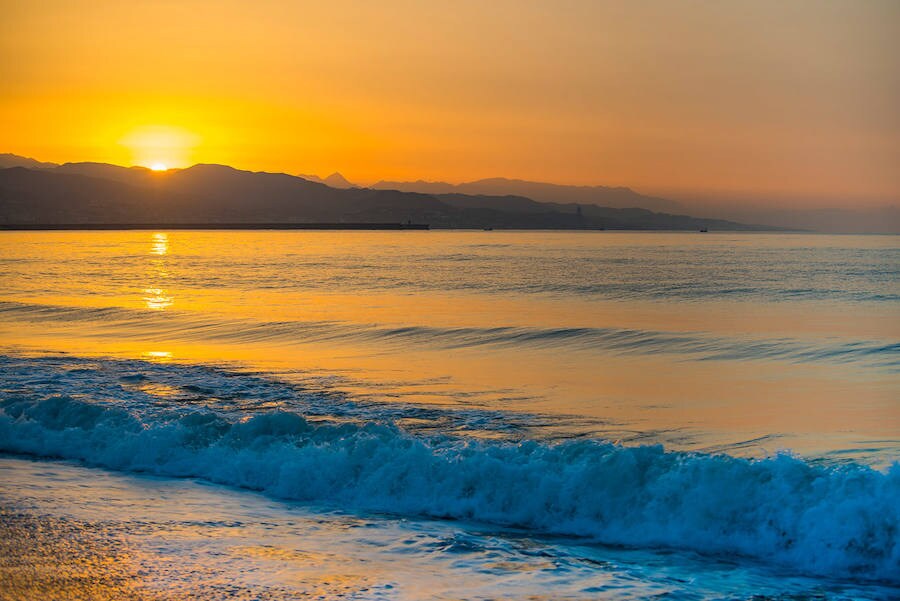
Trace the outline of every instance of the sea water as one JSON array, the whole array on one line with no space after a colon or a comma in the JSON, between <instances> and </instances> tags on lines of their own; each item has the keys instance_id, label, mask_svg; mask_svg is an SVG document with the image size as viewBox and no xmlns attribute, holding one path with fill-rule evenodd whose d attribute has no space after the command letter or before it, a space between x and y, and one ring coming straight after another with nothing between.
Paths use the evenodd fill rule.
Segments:
<instances>
[{"instance_id":1,"label":"sea water","mask_svg":"<svg viewBox=\"0 0 900 601\"><path fill-rule=\"evenodd\" d=\"M261 504L276 533L240 519L241 528L213 529L205 538L243 540L292 552L327 553L330 543L345 563L280 562L273 573L347 572L367 577L323 598L466 598L748 598L755 594L859 598L889 598L900 583L900 245L897 237L782 234L555 232L131 232L3 233L0 237L0 451L15 454L0 467L17 485L0 488L5 504L32 502L74 515L89 514L92 492L85 483L81 500L64 485L38 503L22 490L46 488L43 468L22 467L22 461L75 460L85 467L55 464L63 482L91 480L84 467L121 479L107 490L141 489L133 474L157 475L153 487L213 483L183 522L201 522L233 505ZM120 504L120 529L127 534L135 502L144 518L170 524L183 500L142 505L131 491ZM309 579L281 579L277 587L309 594ZM237 573L261 559L237 553L228 570ZM175 546L187 560L203 563L203 553ZM151 569L156 585L165 589L169 572ZM367 528L344 528L347 519L365 521ZM263 495L243 502L239 488ZM201 493L176 487L189 501ZM192 586L172 576L171 586Z\"/></svg>"}]
</instances>

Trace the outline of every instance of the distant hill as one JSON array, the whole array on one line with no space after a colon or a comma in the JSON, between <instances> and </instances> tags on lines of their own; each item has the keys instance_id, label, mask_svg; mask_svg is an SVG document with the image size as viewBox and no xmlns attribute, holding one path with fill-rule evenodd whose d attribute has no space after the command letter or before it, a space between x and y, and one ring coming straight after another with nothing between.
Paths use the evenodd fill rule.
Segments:
<instances>
[{"instance_id":1,"label":"distant hill","mask_svg":"<svg viewBox=\"0 0 900 601\"><path fill-rule=\"evenodd\" d=\"M673 212L683 210L680 203L668 199L644 195L625 187L585 186L572 186L503 178L489 178L466 183L454 184L439 182L416 181L412 182L380 181L371 187L378 189L387 189L434 194L448 194L487 195L498 196L513 195L525 197L541 202L570 203L618 208L642 208L657 211Z\"/></svg>"},{"instance_id":2,"label":"distant hill","mask_svg":"<svg viewBox=\"0 0 900 601\"><path fill-rule=\"evenodd\" d=\"M307 174L301 174L298 176L311 182L322 183L334 188L344 189L361 187L348 181L344 176L337 172L335 172L323 179L315 175Z\"/></svg>"},{"instance_id":3,"label":"distant hill","mask_svg":"<svg viewBox=\"0 0 900 601\"><path fill-rule=\"evenodd\" d=\"M407 220L428 214L430 223L437 227L469 227L564 228L689 229L704 227L718 229L781 229L844 233L900 233L900 207L894 202L879 206L860 206L853 208L816 208L808 202L800 205L810 208L792 208L792 204L750 199L736 201L684 199L679 202L641 194L627 188L596 186L567 186L501 178L494 178L459 184L440 182L379 182L367 190L349 181L338 172L323 179L315 175L303 175L293 178L307 184L324 185L332 190L357 191L348 202L320 198L329 194L293 186L286 194L292 199L289 213L315 220L325 220L324 215L340 218ZM226 179L214 177L200 190L196 168L157 173L143 167L128 167L92 162L54 164L12 154L0 154L0 169L17 167L103 179L174 196L196 192L197 198L223 198L233 194L216 186ZM219 165L215 167L239 173L239 190L253 190L252 198L262 194L280 178L292 178L284 174L262 174L251 183L247 178L251 173ZM244 215L252 219L245 197L231 201L233 206L217 206L204 217L212 220L215 214ZM410 208L401 193L410 193L442 203L439 208L430 209L430 201L421 201L422 206ZM10 206L0 206L0 211L8 210L31 192L19 187L20 196L11 197L9 190L0 192ZM276 217L285 210L262 203L264 213ZM181 171L192 172L187 178L172 177ZM746 223L764 223L779 227L747 226ZM333 207L316 206L320 202L334 203ZM17 212L23 219L26 212Z\"/></svg>"},{"instance_id":4,"label":"distant hill","mask_svg":"<svg viewBox=\"0 0 900 601\"><path fill-rule=\"evenodd\" d=\"M429 223L434 228L594 229L684 229L753 230L766 228L727 221L698 218L650 211L568 203L545 203L519 196L470 195L457 193L432 194L365 188L336 188L304 178L280 173L249 172L222 165L202 164L158 173L141 167L128 168L100 163L69 163L51 168L34 169L19 167L0 169L0 225L59 224L172 223L407 222Z\"/></svg>"},{"instance_id":5,"label":"distant hill","mask_svg":"<svg viewBox=\"0 0 900 601\"><path fill-rule=\"evenodd\" d=\"M7 153L0 153L0 168L22 167L29 168L49 168L56 167L58 164L38 161L35 159Z\"/></svg>"},{"instance_id":6,"label":"distant hill","mask_svg":"<svg viewBox=\"0 0 900 601\"><path fill-rule=\"evenodd\" d=\"M89 162L79 162L77 163L67 163L57 166L53 169L54 173L81 175L111 180L136 185L143 185L151 181L155 174L150 169L138 166L130 167L124 167L105 163Z\"/></svg>"},{"instance_id":7,"label":"distant hill","mask_svg":"<svg viewBox=\"0 0 900 601\"><path fill-rule=\"evenodd\" d=\"M165 222L174 223L256 222L421 221L434 213L453 213L453 209L430 196L364 189L340 190L285 174L253 173L219 165L197 165L187 169L161 173L92 164L66 165L65 169L39 170L16 168L0 170L0 224L114 223ZM107 173L108 179L90 174Z\"/></svg>"}]
</instances>

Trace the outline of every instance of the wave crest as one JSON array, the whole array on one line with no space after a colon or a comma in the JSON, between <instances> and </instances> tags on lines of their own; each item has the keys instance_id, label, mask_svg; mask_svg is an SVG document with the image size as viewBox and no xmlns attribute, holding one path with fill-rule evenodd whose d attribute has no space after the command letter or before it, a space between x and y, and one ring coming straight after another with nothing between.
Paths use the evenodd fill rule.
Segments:
<instances>
[{"instance_id":1,"label":"wave crest","mask_svg":"<svg viewBox=\"0 0 900 601\"><path fill-rule=\"evenodd\" d=\"M294 412L272 411L245 419L203 411L174 411L142 416L114 406L96 404L65 396L41 398L14 396L0 401L0 450L81 460L96 466L168 476L191 477L261 491L280 498L338 504L344 507L411 515L465 519L526 528L537 532L582 536L606 543L684 548L706 553L734 553L786 564L806 572L899 582L900 574L900 463L884 473L861 465L815 466L784 454L761 461L695 453L667 452L660 446L623 447L600 441L537 442L502 442L449 437L416 437L389 423L348 424L313 423Z\"/></svg>"}]
</instances>

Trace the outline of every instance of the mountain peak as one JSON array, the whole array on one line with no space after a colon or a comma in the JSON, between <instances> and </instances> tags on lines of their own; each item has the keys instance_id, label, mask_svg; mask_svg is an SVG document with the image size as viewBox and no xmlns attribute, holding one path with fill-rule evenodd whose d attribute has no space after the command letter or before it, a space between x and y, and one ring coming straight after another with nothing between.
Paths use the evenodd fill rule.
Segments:
<instances>
[{"instance_id":1,"label":"mountain peak","mask_svg":"<svg viewBox=\"0 0 900 601\"><path fill-rule=\"evenodd\" d=\"M313 174L299 174L296 176L309 181L324 184L330 187L341 189L358 188L359 186L347 180L343 175L338 172L335 172L325 178L322 178Z\"/></svg>"},{"instance_id":2,"label":"mountain peak","mask_svg":"<svg viewBox=\"0 0 900 601\"><path fill-rule=\"evenodd\" d=\"M322 182L332 187L339 188L350 188L359 187L354 184L348 181L343 175L338 172L335 172L330 175L322 180Z\"/></svg>"}]
</instances>

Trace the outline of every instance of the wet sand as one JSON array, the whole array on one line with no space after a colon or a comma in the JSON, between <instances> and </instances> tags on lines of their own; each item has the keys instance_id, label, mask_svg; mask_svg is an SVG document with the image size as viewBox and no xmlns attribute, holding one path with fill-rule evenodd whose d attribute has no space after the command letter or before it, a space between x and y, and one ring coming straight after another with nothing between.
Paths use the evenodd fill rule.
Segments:
<instances>
[{"instance_id":1,"label":"wet sand","mask_svg":"<svg viewBox=\"0 0 900 601\"><path fill-rule=\"evenodd\" d=\"M0 598L12 601L32 601L38 599L49 601L99 601L129 599L141 601L163 599L141 586L141 579L132 560L134 551L123 539L104 533L103 526L0 507Z\"/></svg>"},{"instance_id":2,"label":"wet sand","mask_svg":"<svg viewBox=\"0 0 900 601\"><path fill-rule=\"evenodd\" d=\"M157 555L138 550L117 528L103 523L44 515L0 507L0 598L4 601L185 601L189 600L206 601L226 600L238 601L286 599L296 598L297 591L259 585L250 587L228 582L227 574L218 573L213 567L203 570L194 565L182 569L163 553ZM155 571L147 566L169 564L168 569L185 572L180 579L186 581L176 590L154 590ZM341 591L332 590L328 598L341 599Z\"/></svg>"},{"instance_id":3,"label":"wet sand","mask_svg":"<svg viewBox=\"0 0 900 601\"><path fill-rule=\"evenodd\" d=\"M216 496L217 488L189 482L115 477L69 464L45 463L0 457L0 601L246 601L255 600L379 598L367 595L367 578L334 572L337 556L326 559L282 548L279 536L264 537L260 532L277 524L249 522L265 518L266 502L256 503L252 495ZM206 508L205 515L198 515L198 508Z\"/></svg>"}]
</instances>

